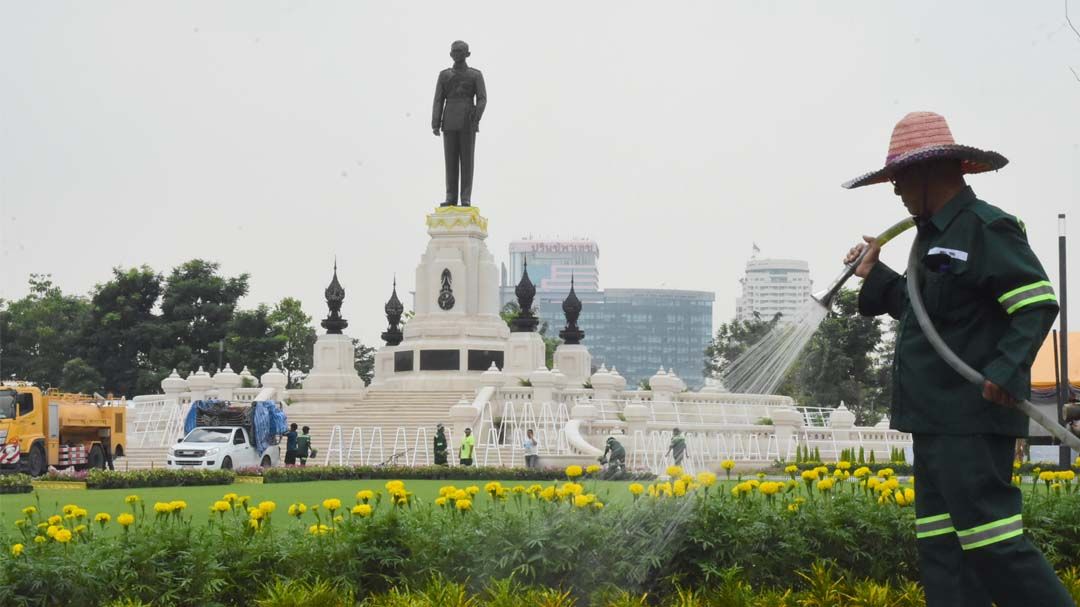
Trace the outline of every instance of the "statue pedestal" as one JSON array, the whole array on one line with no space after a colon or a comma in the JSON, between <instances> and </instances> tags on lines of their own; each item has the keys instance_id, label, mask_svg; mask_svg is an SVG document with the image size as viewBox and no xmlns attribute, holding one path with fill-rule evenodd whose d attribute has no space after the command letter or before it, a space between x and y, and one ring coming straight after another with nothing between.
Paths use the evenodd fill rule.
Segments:
<instances>
[{"instance_id":1,"label":"statue pedestal","mask_svg":"<svg viewBox=\"0 0 1080 607\"><path fill-rule=\"evenodd\" d=\"M476 207L440 207L426 217L430 241L416 270L415 316L405 324L402 344L382 348L376 355L374 386L380 389L417 390L473 390L479 385L480 375L494 363L500 369L504 367L509 330L499 315L498 272L494 258L486 247L487 222Z\"/></svg>"},{"instance_id":2,"label":"statue pedestal","mask_svg":"<svg viewBox=\"0 0 1080 607\"><path fill-rule=\"evenodd\" d=\"M588 381L592 373L592 357L586 346L579 344L575 345L561 344L556 349L554 355L554 366L560 370L567 378L570 384L579 386Z\"/></svg>"},{"instance_id":3,"label":"statue pedestal","mask_svg":"<svg viewBox=\"0 0 1080 607\"><path fill-rule=\"evenodd\" d=\"M314 363L311 371L302 383L303 391L325 391L363 393L365 386L354 366L354 348L350 337L343 334L325 334L318 337L314 347Z\"/></svg>"},{"instance_id":4,"label":"statue pedestal","mask_svg":"<svg viewBox=\"0 0 1080 607\"><path fill-rule=\"evenodd\" d=\"M532 373L541 367L546 368L546 348L542 337L537 332L511 332L508 343L506 367L502 370L506 373L525 380Z\"/></svg>"}]
</instances>

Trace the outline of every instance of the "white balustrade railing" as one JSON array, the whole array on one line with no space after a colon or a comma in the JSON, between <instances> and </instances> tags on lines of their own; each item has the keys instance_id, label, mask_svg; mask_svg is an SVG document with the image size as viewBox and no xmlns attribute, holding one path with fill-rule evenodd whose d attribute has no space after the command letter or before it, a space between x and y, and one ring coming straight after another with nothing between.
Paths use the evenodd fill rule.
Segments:
<instances>
[{"instance_id":1,"label":"white balustrade railing","mask_svg":"<svg viewBox=\"0 0 1080 607\"><path fill-rule=\"evenodd\" d=\"M135 401L129 406L128 445L137 447L160 446L171 444L183 433L183 411L185 407L178 399L170 399L143 400Z\"/></svg>"}]
</instances>

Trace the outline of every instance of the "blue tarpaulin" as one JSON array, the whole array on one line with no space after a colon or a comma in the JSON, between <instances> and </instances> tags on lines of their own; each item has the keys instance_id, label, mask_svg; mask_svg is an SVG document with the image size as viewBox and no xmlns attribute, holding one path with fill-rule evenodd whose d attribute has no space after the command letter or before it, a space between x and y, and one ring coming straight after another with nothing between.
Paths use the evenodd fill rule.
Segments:
<instances>
[{"instance_id":1,"label":"blue tarpaulin","mask_svg":"<svg viewBox=\"0 0 1080 607\"><path fill-rule=\"evenodd\" d=\"M252 435L257 450L260 454L270 445L275 443L276 437L287 432L287 421L285 413L279 409L274 401L259 401L251 404L251 426L247 429ZM220 411L226 404L222 401L216 400L198 401L193 402L185 419L184 428L185 435L193 430L197 424L197 417L200 412L209 413L216 409Z\"/></svg>"}]
</instances>

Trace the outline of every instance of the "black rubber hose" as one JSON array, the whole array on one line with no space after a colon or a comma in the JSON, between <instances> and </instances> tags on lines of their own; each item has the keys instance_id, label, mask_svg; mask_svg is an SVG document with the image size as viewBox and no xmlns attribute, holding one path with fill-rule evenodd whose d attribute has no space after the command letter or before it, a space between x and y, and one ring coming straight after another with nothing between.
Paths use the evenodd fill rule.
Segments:
<instances>
[{"instance_id":1,"label":"black rubber hose","mask_svg":"<svg viewBox=\"0 0 1080 607\"><path fill-rule=\"evenodd\" d=\"M907 270L907 291L911 305L920 326L935 351L944 359L947 364L963 377L981 388L986 378L968 365L951 350L937 332L925 308L918 285L920 273L922 269L918 254L918 237L915 237L910 251ZM1056 419L1050 417L1041 411L1027 399L1017 402L1015 407L1048 431L1053 436L1075 451L1080 451L1080 439L1058 423Z\"/></svg>"}]
</instances>

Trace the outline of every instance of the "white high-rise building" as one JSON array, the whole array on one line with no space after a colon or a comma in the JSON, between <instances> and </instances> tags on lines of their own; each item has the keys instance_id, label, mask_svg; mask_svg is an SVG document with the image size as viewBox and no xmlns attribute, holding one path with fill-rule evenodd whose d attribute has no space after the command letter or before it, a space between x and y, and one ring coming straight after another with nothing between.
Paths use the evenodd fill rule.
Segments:
<instances>
[{"instance_id":1,"label":"white high-rise building","mask_svg":"<svg viewBox=\"0 0 1080 607\"><path fill-rule=\"evenodd\" d=\"M809 276L809 269L807 261L786 259L757 259L752 257L747 263L745 277L740 280L743 296L736 298L736 318L741 321L753 320L756 314L763 320L769 320L778 313L782 315L781 322L793 322L798 318L812 294L812 282Z\"/></svg>"}]
</instances>

